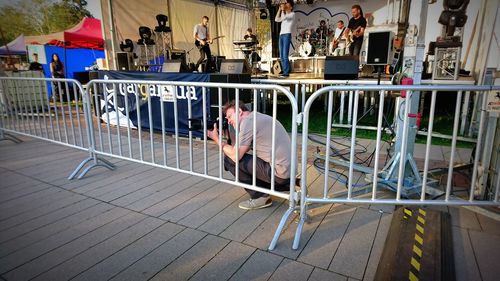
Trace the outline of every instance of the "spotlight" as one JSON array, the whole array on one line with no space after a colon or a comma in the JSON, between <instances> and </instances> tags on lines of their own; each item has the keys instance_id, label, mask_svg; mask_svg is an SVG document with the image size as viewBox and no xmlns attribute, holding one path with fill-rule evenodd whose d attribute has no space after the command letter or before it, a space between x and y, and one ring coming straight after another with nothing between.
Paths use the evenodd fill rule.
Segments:
<instances>
[{"instance_id":1,"label":"spotlight","mask_svg":"<svg viewBox=\"0 0 500 281\"><path fill-rule=\"evenodd\" d=\"M171 28L166 26L166 25L168 21L168 16L167 16L163 14L158 14L156 17L157 23L158 21L158 26L155 27L155 32L171 32Z\"/></svg>"},{"instance_id":2,"label":"spotlight","mask_svg":"<svg viewBox=\"0 0 500 281\"><path fill-rule=\"evenodd\" d=\"M139 26L139 32L140 38L137 43L141 45L154 45L155 43L153 39L151 39L152 33L150 28L145 26L141 26L140 28Z\"/></svg>"},{"instance_id":3,"label":"spotlight","mask_svg":"<svg viewBox=\"0 0 500 281\"><path fill-rule=\"evenodd\" d=\"M134 49L133 43L131 39L125 39L124 41L120 42L120 47L121 51L126 52L133 52L133 47Z\"/></svg>"},{"instance_id":4,"label":"spotlight","mask_svg":"<svg viewBox=\"0 0 500 281\"><path fill-rule=\"evenodd\" d=\"M260 9L260 19L264 19L263 20L267 19L268 15L267 11L265 10L267 9Z\"/></svg>"}]
</instances>

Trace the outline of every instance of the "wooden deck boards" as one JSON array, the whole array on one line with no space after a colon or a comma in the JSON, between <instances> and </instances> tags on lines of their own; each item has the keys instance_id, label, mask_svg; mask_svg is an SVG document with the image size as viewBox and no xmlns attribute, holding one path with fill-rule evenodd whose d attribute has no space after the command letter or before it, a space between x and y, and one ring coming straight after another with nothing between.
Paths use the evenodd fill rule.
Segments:
<instances>
[{"instance_id":1,"label":"wooden deck boards","mask_svg":"<svg viewBox=\"0 0 500 281\"><path fill-rule=\"evenodd\" d=\"M248 197L242 189L228 184L124 160L108 159L116 165L114 172L103 168L94 169L81 180L67 180L67 176L88 154L82 151L38 140L23 137L25 142L17 144L5 141L0 143L0 275L3 280L132 280L323 280L373 280L392 215L393 206L310 205L310 220L305 225L298 251L290 250L296 227L296 214L287 222L276 249L270 253L267 249L277 225L288 205L287 201L275 198L273 207L255 211L244 211L236 206ZM454 225L454 244L463 246L462 256L455 258L476 269L467 276L488 279L498 270L488 263L487 258L498 254L498 250L488 248L486 241L498 241L500 231L497 222L463 209L450 208ZM308 167L308 181L311 194L322 195L324 176L313 168ZM330 177L327 194L346 190L344 185ZM203 171L202 150L194 152L193 170ZM184 149L181 155L182 168L189 167L189 154ZM219 167L218 163L208 166L210 173L218 174ZM209 151L210 162L217 161L217 151ZM363 176L356 172L354 183L363 183ZM145 147L144 156L149 162L151 151ZM465 270L457 265L457 272ZM225 171L225 177L232 177Z\"/></svg>"}]
</instances>

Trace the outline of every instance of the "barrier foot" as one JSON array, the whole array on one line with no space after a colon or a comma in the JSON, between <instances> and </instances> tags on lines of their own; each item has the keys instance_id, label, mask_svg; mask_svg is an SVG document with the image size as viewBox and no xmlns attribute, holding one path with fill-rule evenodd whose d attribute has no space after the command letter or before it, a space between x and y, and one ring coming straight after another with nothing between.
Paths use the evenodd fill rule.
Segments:
<instances>
[{"instance_id":1,"label":"barrier foot","mask_svg":"<svg viewBox=\"0 0 500 281\"><path fill-rule=\"evenodd\" d=\"M114 170L115 166L110 162L106 160L99 157L89 157L80 163L80 164L73 172L68 178L70 180L75 178L75 177L82 168L90 161L94 160L94 163L89 166L83 170L77 178L78 179L80 179L84 177L92 168L100 166L107 168L110 170Z\"/></svg>"},{"instance_id":2,"label":"barrier foot","mask_svg":"<svg viewBox=\"0 0 500 281\"><path fill-rule=\"evenodd\" d=\"M92 168L100 166L107 168L110 170L114 170L115 166L108 161L105 160L101 158L97 157L96 160L97 160L96 163L93 164L88 167L79 175L77 179L80 179L84 177ZM101 163L97 162L99 161L103 162Z\"/></svg>"},{"instance_id":3,"label":"barrier foot","mask_svg":"<svg viewBox=\"0 0 500 281\"><path fill-rule=\"evenodd\" d=\"M0 141L9 140L17 144L20 143L24 142L23 141L15 136L10 134L4 133L3 134L3 135L0 139Z\"/></svg>"},{"instance_id":4,"label":"barrier foot","mask_svg":"<svg viewBox=\"0 0 500 281\"><path fill-rule=\"evenodd\" d=\"M276 245L285 225L285 224L289 217L295 209L294 207L290 207L285 213L282 217L280 222L277 228L273 238L268 249L269 250L271 251L275 249Z\"/></svg>"},{"instance_id":5,"label":"barrier foot","mask_svg":"<svg viewBox=\"0 0 500 281\"><path fill-rule=\"evenodd\" d=\"M297 228L295 235L295 236L292 247L293 250L297 250L299 248L300 240L301 235L303 226L305 222L306 218L302 217L301 217L298 223Z\"/></svg>"},{"instance_id":6,"label":"barrier foot","mask_svg":"<svg viewBox=\"0 0 500 281\"><path fill-rule=\"evenodd\" d=\"M73 180L76 175L82 168L85 164L94 159L92 157L88 157L90 158L87 158L80 163L77 167L71 174L68 178L68 180Z\"/></svg>"}]
</instances>

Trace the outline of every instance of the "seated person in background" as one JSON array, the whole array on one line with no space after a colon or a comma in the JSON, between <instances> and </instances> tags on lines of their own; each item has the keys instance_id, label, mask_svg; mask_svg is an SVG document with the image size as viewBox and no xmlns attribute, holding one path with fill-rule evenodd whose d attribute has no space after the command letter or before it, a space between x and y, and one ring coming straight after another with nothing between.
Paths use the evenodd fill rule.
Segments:
<instances>
[{"instance_id":1,"label":"seated person in background","mask_svg":"<svg viewBox=\"0 0 500 281\"><path fill-rule=\"evenodd\" d=\"M37 53L33 53L33 59L29 66L29 70L38 71L43 71L43 66L38 61L38 55Z\"/></svg>"},{"instance_id":2,"label":"seated person in background","mask_svg":"<svg viewBox=\"0 0 500 281\"><path fill-rule=\"evenodd\" d=\"M251 41L256 43L254 44L258 44L257 36L254 33L253 35L253 31L252 28L248 28L244 37L244 41L245 40Z\"/></svg>"},{"instance_id":3,"label":"seated person in background","mask_svg":"<svg viewBox=\"0 0 500 281\"><path fill-rule=\"evenodd\" d=\"M275 191L286 191L290 189L291 141L289 136L282 124L278 121L276 121L275 141L276 145L275 150L275 166L271 168L272 140L272 133L273 119L271 116L257 112L256 115L256 125L257 131L253 132L254 113L248 110L242 102L239 103L239 108L236 108L235 101L229 101L223 108L223 112L230 126L236 127L236 115L239 115L239 159L236 159L236 140L232 145L225 143L219 139L218 129L215 124L213 130L208 131L207 136L213 140L217 145L221 145L224 155L224 167L234 175L236 166L235 162L239 160L239 181L251 185L253 182L253 154L256 154L256 186L269 189L271 188L271 173L275 174ZM272 200L269 194L246 189L250 196L250 199L239 204L239 208L246 209L258 209L268 207L272 205ZM256 136L256 151L249 153L253 146L253 139L254 133Z\"/></svg>"}]
</instances>

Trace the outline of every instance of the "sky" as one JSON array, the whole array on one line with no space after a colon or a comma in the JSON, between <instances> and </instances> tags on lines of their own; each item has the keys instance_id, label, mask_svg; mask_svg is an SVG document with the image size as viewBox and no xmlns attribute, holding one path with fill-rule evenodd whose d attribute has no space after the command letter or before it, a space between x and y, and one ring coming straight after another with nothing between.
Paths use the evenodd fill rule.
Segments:
<instances>
[{"instance_id":1,"label":"sky","mask_svg":"<svg viewBox=\"0 0 500 281\"><path fill-rule=\"evenodd\" d=\"M100 19L102 19L101 11L100 0L87 0L88 3L87 8L92 14L95 18ZM2 0L0 0L0 1L4 1Z\"/></svg>"}]
</instances>

